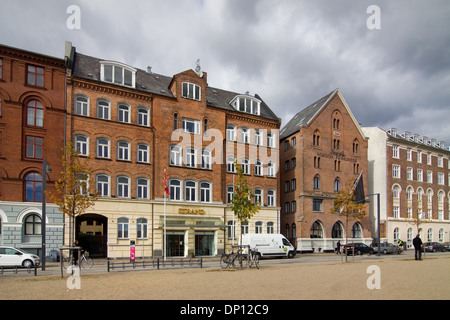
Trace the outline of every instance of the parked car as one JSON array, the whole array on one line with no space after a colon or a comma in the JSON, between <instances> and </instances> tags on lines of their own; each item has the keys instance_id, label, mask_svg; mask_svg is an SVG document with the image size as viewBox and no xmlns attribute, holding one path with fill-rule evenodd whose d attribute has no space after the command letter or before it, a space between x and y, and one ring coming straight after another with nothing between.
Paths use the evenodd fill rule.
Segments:
<instances>
[{"instance_id":1,"label":"parked car","mask_svg":"<svg viewBox=\"0 0 450 320\"><path fill-rule=\"evenodd\" d=\"M28 253L22 250L11 247L1 246L0 249L0 266L21 266L27 268L40 265L40 258L33 254Z\"/></svg>"},{"instance_id":2,"label":"parked car","mask_svg":"<svg viewBox=\"0 0 450 320\"><path fill-rule=\"evenodd\" d=\"M450 242L445 242L442 244L444 248L444 250L449 251L450 251Z\"/></svg>"},{"instance_id":3,"label":"parked car","mask_svg":"<svg viewBox=\"0 0 450 320\"><path fill-rule=\"evenodd\" d=\"M434 252L439 251L443 252L444 251L444 247L441 243L437 242L427 242L423 244L423 248L424 248L426 252Z\"/></svg>"},{"instance_id":4,"label":"parked car","mask_svg":"<svg viewBox=\"0 0 450 320\"><path fill-rule=\"evenodd\" d=\"M398 246L391 243L390 243L385 242L380 244L380 253L386 254L391 253L395 253L399 254L402 252L402 248ZM372 247L375 253L379 252L378 251L378 244L373 244Z\"/></svg>"},{"instance_id":5,"label":"parked car","mask_svg":"<svg viewBox=\"0 0 450 320\"><path fill-rule=\"evenodd\" d=\"M348 243L350 244L343 245L343 253L347 253L347 255L352 255L354 250L355 255L360 255L364 253L368 253L373 254L374 252L373 248L370 247L363 243Z\"/></svg>"}]
</instances>

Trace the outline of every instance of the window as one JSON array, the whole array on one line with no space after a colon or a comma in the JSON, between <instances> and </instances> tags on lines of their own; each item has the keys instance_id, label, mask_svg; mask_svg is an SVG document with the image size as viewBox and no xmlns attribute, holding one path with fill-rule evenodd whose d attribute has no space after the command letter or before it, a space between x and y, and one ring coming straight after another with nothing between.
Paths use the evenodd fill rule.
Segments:
<instances>
[{"instance_id":1,"label":"window","mask_svg":"<svg viewBox=\"0 0 450 320\"><path fill-rule=\"evenodd\" d=\"M135 79L136 69L130 67L122 64L104 61L105 62L100 62L101 66L101 81L112 83L125 86L135 88Z\"/></svg>"},{"instance_id":2,"label":"window","mask_svg":"<svg viewBox=\"0 0 450 320\"><path fill-rule=\"evenodd\" d=\"M263 194L263 190L258 188L257 187L254 191L254 202L257 203L262 204Z\"/></svg>"},{"instance_id":3,"label":"window","mask_svg":"<svg viewBox=\"0 0 450 320\"><path fill-rule=\"evenodd\" d=\"M182 126L183 132L191 133L196 134L200 134L200 121L196 120L189 119L183 118L182 122Z\"/></svg>"},{"instance_id":4,"label":"window","mask_svg":"<svg viewBox=\"0 0 450 320\"><path fill-rule=\"evenodd\" d=\"M234 193L234 187L232 186L228 186L227 189L227 203L231 203Z\"/></svg>"},{"instance_id":5,"label":"window","mask_svg":"<svg viewBox=\"0 0 450 320\"><path fill-rule=\"evenodd\" d=\"M315 190L320 190L320 178L319 176L315 176L313 182L314 191Z\"/></svg>"},{"instance_id":6,"label":"window","mask_svg":"<svg viewBox=\"0 0 450 320\"><path fill-rule=\"evenodd\" d=\"M362 230L361 226L357 221L353 226L351 232L351 238L362 238Z\"/></svg>"},{"instance_id":7,"label":"window","mask_svg":"<svg viewBox=\"0 0 450 320\"><path fill-rule=\"evenodd\" d=\"M200 86L192 83L187 82L183 82L182 85L182 97L199 101L201 100L200 94L201 90L200 91Z\"/></svg>"},{"instance_id":8,"label":"window","mask_svg":"<svg viewBox=\"0 0 450 320\"><path fill-rule=\"evenodd\" d=\"M320 168L321 160L321 158L317 156L314 156L314 168ZM338 160L335 160L335 170L337 171L339 170L336 170L336 161Z\"/></svg>"},{"instance_id":9,"label":"window","mask_svg":"<svg viewBox=\"0 0 450 320\"><path fill-rule=\"evenodd\" d=\"M147 108L139 107L137 112L138 120L138 125L145 126L149 126L150 124L149 118L150 118L149 114L149 110Z\"/></svg>"},{"instance_id":10,"label":"window","mask_svg":"<svg viewBox=\"0 0 450 320\"><path fill-rule=\"evenodd\" d=\"M417 169L417 181L422 182L423 182L423 170L421 169Z\"/></svg>"},{"instance_id":11,"label":"window","mask_svg":"<svg viewBox=\"0 0 450 320\"><path fill-rule=\"evenodd\" d=\"M44 68L31 65L27 65L27 84L44 87Z\"/></svg>"},{"instance_id":12,"label":"window","mask_svg":"<svg viewBox=\"0 0 450 320\"><path fill-rule=\"evenodd\" d=\"M290 191L290 184L289 180L287 181L285 181L285 189L284 187L285 190L283 191L288 192Z\"/></svg>"},{"instance_id":13,"label":"window","mask_svg":"<svg viewBox=\"0 0 450 320\"><path fill-rule=\"evenodd\" d=\"M137 191L136 195L138 199L149 199L149 180L145 178L138 178L136 182L137 188L136 192Z\"/></svg>"},{"instance_id":14,"label":"window","mask_svg":"<svg viewBox=\"0 0 450 320\"><path fill-rule=\"evenodd\" d=\"M400 197L400 187L398 185L394 185L396 186L393 186L392 191L393 189L393 198L395 199L399 199Z\"/></svg>"},{"instance_id":15,"label":"window","mask_svg":"<svg viewBox=\"0 0 450 320\"><path fill-rule=\"evenodd\" d=\"M26 136L26 156L27 158L38 159L42 159L43 157L43 138L40 137Z\"/></svg>"},{"instance_id":16,"label":"window","mask_svg":"<svg viewBox=\"0 0 450 320\"><path fill-rule=\"evenodd\" d=\"M141 143L137 145L137 162L144 163L149 163L150 161L149 159L150 155L149 146L145 144Z\"/></svg>"},{"instance_id":17,"label":"window","mask_svg":"<svg viewBox=\"0 0 450 320\"><path fill-rule=\"evenodd\" d=\"M267 135L267 146L271 148L275 148L276 147L275 142L275 134L271 133L270 131Z\"/></svg>"},{"instance_id":18,"label":"window","mask_svg":"<svg viewBox=\"0 0 450 320\"><path fill-rule=\"evenodd\" d=\"M227 233L228 239L235 239L235 222L231 220L227 222Z\"/></svg>"},{"instance_id":19,"label":"window","mask_svg":"<svg viewBox=\"0 0 450 320\"><path fill-rule=\"evenodd\" d=\"M354 154L358 154L359 152L359 143L358 139L355 139L353 142L353 152Z\"/></svg>"},{"instance_id":20,"label":"window","mask_svg":"<svg viewBox=\"0 0 450 320\"><path fill-rule=\"evenodd\" d=\"M275 177L275 167L273 163L271 162L270 161L267 165L267 176L270 177Z\"/></svg>"},{"instance_id":21,"label":"window","mask_svg":"<svg viewBox=\"0 0 450 320\"><path fill-rule=\"evenodd\" d=\"M38 101L36 100L32 100L27 103L27 125L30 126L43 127L44 113L44 108L42 104Z\"/></svg>"},{"instance_id":22,"label":"window","mask_svg":"<svg viewBox=\"0 0 450 320\"><path fill-rule=\"evenodd\" d=\"M427 171L427 182L429 183L433 183L433 172L431 171Z\"/></svg>"},{"instance_id":23,"label":"window","mask_svg":"<svg viewBox=\"0 0 450 320\"><path fill-rule=\"evenodd\" d=\"M291 180L291 191L295 191L296 189L296 180L295 178Z\"/></svg>"},{"instance_id":24,"label":"window","mask_svg":"<svg viewBox=\"0 0 450 320\"><path fill-rule=\"evenodd\" d=\"M232 157L228 157L227 160L227 172L232 173L236 173L235 163L235 159Z\"/></svg>"},{"instance_id":25,"label":"window","mask_svg":"<svg viewBox=\"0 0 450 320\"><path fill-rule=\"evenodd\" d=\"M263 225L261 221L257 221L255 224L255 233L257 234L261 234L262 232L262 227Z\"/></svg>"},{"instance_id":26,"label":"window","mask_svg":"<svg viewBox=\"0 0 450 320\"><path fill-rule=\"evenodd\" d=\"M290 203L289 202L285 202L285 213L289 213L290 211Z\"/></svg>"},{"instance_id":27,"label":"window","mask_svg":"<svg viewBox=\"0 0 450 320\"><path fill-rule=\"evenodd\" d=\"M197 184L195 181L189 180L185 182L185 201L193 202L197 201Z\"/></svg>"},{"instance_id":28,"label":"window","mask_svg":"<svg viewBox=\"0 0 450 320\"><path fill-rule=\"evenodd\" d=\"M408 167L407 170L407 180L413 180L413 168Z\"/></svg>"},{"instance_id":29,"label":"window","mask_svg":"<svg viewBox=\"0 0 450 320\"><path fill-rule=\"evenodd\" d=\"M43 188L42 181L42 176L38 173L30 173L26 175L25 180L25 201L34 202L38 202L42 201L42 191L43 193L42 186Z\"/></svg>"},{"instance_id":30,"label":"window","mask_svg":"<svg viewBox=\"0 0 450 320\"><path fill-rule=\"evenodd\" d=\"M321 199L313 199L313 211L318 212L322 212L322 204L323 200Z\"/></svg>"},{"instance_id":31,"label":"window","mask_svg":"<svg viewBox=\"0 0 450 320\"><path fill-rule=\"evenodd\" d=\"M210 202L212 201L211 196L212 191L211 184L210 182L201 182L200 185L200 201L203 202Z\"/></svg>"},{"instance_id":32,"label":"window","mask_svg":"<svg viewBox=\"0 0 450 320\"><path fill-rule=\"evenodd\" d=\"M445 184L444 179L444 174L442 173L438 173L438 183L439 185L443 185Z\"/></svg>"},{"instance_id":33,"label":"window","mask_svg":"<svg viewBox=\"0 0 450 320\"><path fill-rule=\"evenodd\" d=\"M292 201L291 204L291 212L296 212L296 201Z\"/></svg>"},{"instance_id":34,"label":"window","mask_svg":"<svg viewBox=\"0 0 450 320\"><path fill-rule=\"evenodd\" d=\"M295 169L296 167L296 158L292 158L291 161L291 169Z\"/></svg>"},{"instance_id":35,"label":"window","mask_svg":"<svg viewBox=\"0 0 450 320\"><path fill-rule=\"evenodd\" d=\"M398 165L393 165L393 172L392 174L393 178L400 178L400 166Z\"/></svg>"},{"instance_id":36,"label":"window","mask_svg":"<svg viewBox=\"0 0 450 320\"><path fill-rule=\"evenodd\" d=\"M96 188L98 193L99 191L99 196L106 197L108 197L110 194L110 178L108 175L100 174L96 176Z\"/></svg>"},{"instance_id":37,"label":"window","mask_svg":"<svg viewBox=\"0 0 450 320\"><path fill-rule=\"evenodd\" d=\"M267 195L267 206L272 207L276 206L275 191L276 190L268 190Z\"/></svg>"},{"instance_id":38,"label":"window","mask_svg":"<svg viewBox=\"0 0 450 320\"><path fill-rule=\"evenodd\" d=\"M394 206L393 209L393 218L400 218L400 208L398 206Z\"/></svg>"},{"instance_id":39,"label":"window","mask_svg":"<svg viewBox=\"0 0 450 320\"><path fill-rule=\"evenodd\" d=\"M119 104L118 109L118 119L117 119L119 122L130 123L130 106L123 104Z\"/></svg>"},{"instance_id":40,"label":"window","mask_svg":"<svg viewBox=\"0 0 450 320\"><path fill-rule=\"evenodd\" d=\"M262 162L260 160L256 160L254 168L254 175L257 176L262 176Z\"/></svg>"},{"instance_id":41,"label":"window","mask_svg":"<svg viewBox=\"0 0 450 320\"><path fill-rule=\"evenodd\" d=\"M332 238L343 238L343 229L342 225L338 222L337 222L333 225L332 230Z\"/></svg>"},{"instance_id":42,"label":"window","mask_svg":"<svg viewBox=\"0 0 450 320\"><path fill-rule=\"evenodd\" d=\"M399 159L399 146L395 145L393 145L392 148L392 153L393 151L392 157L398 159Z\"/></svg>"},{"instance_id":43,"label":"window","mask_svg":"<svg viewBox=\"0 0 450 320\"><path fill-rule=\"evenodd\" d=\"M249 175L250 173L250 169L249 160L247 159L242 159L241 162L241 166L243 170L243 174L247 174Z\"/></svg>"},{"instance_id":44,"label":"window","mask_svg":"<svg viewBox=\"0 0 450 320\"><path fill-rule=\"evenodd\" d=\"M77 151L79 156L88 156L89 154L89 139L87 136L81 135L76 135L75 138L75 147Z\"/></svg>"},{"instance_id":45,"label":"window","mask_svg":"<svg viewBox=\"0 0 450 320\"><path fill-rule=\"evenodd\" d=\"M181 200L181 181L176 179L172 179L170 180L169 181L170 199L170 200L174 200L178 201Z\"/></svg>"},{"instance_id":46,"label":"window","mask_svg":"<svg viewBox=\"0 0 450 320\"><path fill-rule=\"evenodd\" d=\"M137 218L137 239L147 239L148 237L148 223L147 219L143 218L139 218L138 220Z\"/></svg>"},{"instance_id":47,"label":"window","mask_svg":"<svg viewBox=\"0 0 450 320\"><path fill-rule=\"evenodd\" d=\"M128 239L129 221L129 219L127 218L119 218L118 221L118 239Z\"/></svg>"},{"instance_id":48,"label":"window","mask_svg":"<svg viewBox=\"0 0 450 320\"><path fill-rule=\"evenodd\" d=\"M178 115L176 112L174 115L174 126L173 130L175 131L178 130Z\"/></svg>"},{"instance_id":49,"label":"window","mask_svg":"<svg viewBox=\"0 0 450 320\"><path fill-rule=\"evenodd\" d=\"M98 138L97 141L97 155L95 155L99 158L105 158L109 159L110 157L110 142L108 139L104 138Z\"/></svg>"},{"instance_id":50,"label":"window","mask_svg":"<svg viewBox=\"0 0 450 320\"><path fill-rule=\"evenodd\" d=\"M315 221L312 226L310 230L310 238L323 238L323 230L321 225L320 222L316 221Z\"/></svg>"},{"instance_id":51,"label":"window","mask_svg":"<svg viewBox=\"0 0 450 320\"><path fill-rule=\"evenodd\" d=\"M313 146L315 147L319 147L320 145L320 132L317 130L316 130L313 135Z\"/></svg>"},{"instance_id":52,"label":"window","mask_svg":"<svg viewBox=\"0 0 450 320\"><path fill-rule=\"evenodd\" d=\"M118 160L126 161L130 161L130 143L126 141L120 141L118 142L117 151L118 155L117 153Z\"/></svg>"},{"instance_id":53,"label":"window","mask_svg":"<svg viewBox=\"0 0 450 320\"><path fill-rule=\"evenodd\" d=\"M263 146L263 134L261 130L257 129L256 128L254 136L255 140L255 144L259 146Z\"/></svg>"},{"instance_id":54,"label":"window","mask_svg":"<svg viewBox=\"0 0 450 320\"><path fill-rule=\"evenodd\" d=\"M89 100L87 97L83 96L76 96L75 98L75 102L74 113L78 115L87 116L89 116Z\"/></svg>"},{"instance_id":55,"label":"window","mask_svg":"<svg viewBox=\"0 0 450 320\"><path fill-rule=\"evenodd\" d=\"M267 222L267 234L273 234L274 232L274 223L272 222Z\"/></svg>"},{"instance_id":56,"label":"window","mask_svg":"<svg viewBox=\"0 0 450 320\"><path fill-rule=\"evenodd\" d=\"M181 166L181 150L182 150L180 146L171 146L170 151L170 165Z\"/></svg>"},{"instance_id":57,"label":"window","mask_svg":"<svg viewBox=\"0 0 450 320\"><path fill-rule=\"evenodd\" d=\"M212 169L212 164L211 151L209 150L204 149L203 151L202 149L202 159L201 168L204 169Z\"/></svg>"},{"instance_id":58,"label":"window","mask_svg":"<svg viewBox=\"0 0 450 320\"><path fill-rule=\"evenodd\" d=\"M27 235L41 235L42 225L41 217L36 214L29 214L25 219L25 223L24 234Z\"/></svg>"},{"instance_id":59,"label":"window","mask_svg":"<svg viewBox=\"0 0 450 320\"><path fill-rule=\"evenodd\" d=\"M249 129L245 128L241 128L241 142L244 143L250 143Z\"/></svg>"},{"instance_id":60,"label":"window","mask_svg":"<svg viewBox=\"0 0 450 320\"><path fill-rule=\"evenodd\" d=\"M236 126L232 125L233 124L228 124L227 126L226 137L228 141L236 141L237 137L237 131Z\"/></svg>"},{"instance_id":61,"label":"window","mask_svg":"<svg viewBox=\"0 0 450 320\"><path fill-rule=\"evenodd\" d=\"M233 108L239 111L249 113L256 115L260 115L260 105L261 101L257 99L247 95L238 95L230 103Z\"/></svg>"},{"instance_id":62,"label":"window","mask_svg":"<svg viewBox=\"0 0 450 320\"><path fill-rule=\"evenodd\" d=\"M341 189L341 183L339 178L336 178L334 182L334 192L339 192Z\"/></svg>"},{"instance_id":63,"label":"window","mask_svg":"<svg viewBox=\"0 0 450 320\"><path fill-rule=\"evenodd\" d=\"M119 176L117 179L117 197L122 198L130 198L130 178L125 176Z\"/></svg>"},{"instance_id":64,"label":"window","mask_svg":"<svg viewBox=\"0 0 450 320\"><path fill-rule=\"evenodd\" d=\"M185 163L187 167L190 167L195 168L197 165L197 157L195 148L189 147L186 149L186 156Z\"/></svg>"},{"instance_id":65,"label":"window","mask_svg":"<svg viewBox=\"0 0 450 320\"><path fill-rule=\"evenodd\" d=\"M105 100L98 100L97 105L97 118L101 119L110 120L110 102Z\"/></svg>"}]
</instances>

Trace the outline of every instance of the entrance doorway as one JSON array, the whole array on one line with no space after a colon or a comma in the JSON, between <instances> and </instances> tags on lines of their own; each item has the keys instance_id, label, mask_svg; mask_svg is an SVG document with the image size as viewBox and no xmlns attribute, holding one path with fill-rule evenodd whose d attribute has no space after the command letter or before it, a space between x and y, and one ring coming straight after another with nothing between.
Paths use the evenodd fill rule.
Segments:
<instances>
[{"instance_id":1,"label":"entrance doorway","mask_svg":"<svg viewBox=\"0 0 450 320\"><path fill-rule=\"evenodd\" d=\"M88 251L90 256L94 258L107 258L107 239L108 221L107 217L101 215L95 214L83 214L83 215L76 217L76 231L75 229L76 238L83 250Z\"/></svg>"},{"instance_id":2,"label":"entrance doorway","mask_svg":"<svg viewBox=\"0 0 450 320\"><path fill-rule=\"evenodd\" d=\"M184 233L180 233L178 234L167 234L167 242L166 253L168 257L184 257L185 255L185 237Z\"/></svg>"},{"instance_id":3,"label":"entrance doorway","mask_svg":"<svg viewBox=\"0 0 450 320\"><path fill-rule=\"evenodd\" d=\"M214 242L215 239L214 232L196 232L195 235L195 256L213 256L215 253Z\"/></svg>"}]
</instances>

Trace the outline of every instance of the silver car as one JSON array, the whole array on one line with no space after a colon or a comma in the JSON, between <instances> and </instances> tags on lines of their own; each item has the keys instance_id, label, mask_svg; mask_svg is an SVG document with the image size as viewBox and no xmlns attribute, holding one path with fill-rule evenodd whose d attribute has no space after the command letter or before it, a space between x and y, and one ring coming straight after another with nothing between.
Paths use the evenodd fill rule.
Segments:
<instances>
[{"instance_id":1,"label":"silver car","mask_svg":"<svg viewBox=\"0 0 450 320\"><path fill-rule=\"evenodd\" d=\"M0 267L6 267L19 266L29 268L35 266L39 266L40 262L40 258L36 255L28 253L19 249L11 247L0 246Z\"/></svg>"},{"instance_id":2,"label":"silver car","mask_svg":"<svg viewBox=\"0 0 450 320\"><path fill-rule=\"evenodd\" d=\"M402 249L394 244L385 242L386 243L381 243L380 248L380 252L384 254L393 253L395 253L400 254L402 251ZM374 243L373 248L375 253L379 252L378 251L378 245Z\"/></svg>"}]
</instances>

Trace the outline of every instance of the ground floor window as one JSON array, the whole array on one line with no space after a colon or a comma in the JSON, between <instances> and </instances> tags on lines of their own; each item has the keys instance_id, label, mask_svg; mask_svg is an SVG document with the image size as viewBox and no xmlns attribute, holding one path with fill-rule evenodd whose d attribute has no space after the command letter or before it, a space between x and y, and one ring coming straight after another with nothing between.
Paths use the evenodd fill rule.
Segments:
<instances>
[{"instance_id":1,"label":"ground floor window","mask_svg":"<svg viewBox=\"0 0 450 320\"><path fill-rule=\"evenodd\" d=\"M185 255L185 241L184 243L185 238L184 234L179 233L181 234L167 234L167 239L166 252L167 256L172 257L184 257Z\"/></svg>"},{"instance_id":2,"label":"ground floor window","mask_svg":"<svg viewBox=\"0 0 450 320\"><path fill-rule=\"evenodd\" d=\"M214 247L215 239L214 232L196 232L195 235L195 255L198 256L213 256L215 253L215 245Z\"/></svg>"}]
</instances>

